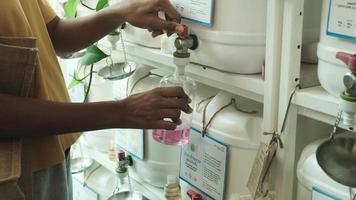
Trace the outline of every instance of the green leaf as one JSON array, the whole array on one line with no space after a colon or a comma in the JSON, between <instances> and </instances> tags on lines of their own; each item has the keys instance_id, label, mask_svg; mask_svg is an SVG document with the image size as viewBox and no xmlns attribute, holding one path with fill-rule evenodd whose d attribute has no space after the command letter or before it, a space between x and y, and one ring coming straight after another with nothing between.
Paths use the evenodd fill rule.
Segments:
<instances>
[{"instance_id":1,"label":"green leaf","mask_svg":"<svg viewBox=\"0 0 356 200\"><path fill-rule=\"evenodd\" d=\"M80 84L84 83L82 82L84 81L80 80L78 73L74 70L74 73L72 81L70 83L67 88L69 89L67 90L69 90Z\"/></svg>"},{"instance_id":2,"label":"green leaf","mask_svg":"<svg viewBox=\"0 0 356 200\"><path fill-rule=\"evenodd\" d=\"M95 45L91 45L86 49L86 53L81 60L81 64L84 65L91 65L109 56L102 51L96 46Z\"/></svg>"},{"instance_id":3,"label":"green leaf","mask_svg":"<svg viewBox=\"0 0 356 200\"><path fill-rule=\"evenodd\" d=\"M64 10L65 16L66 17L69 19L74 19L76 16L77 7L80 1L81 0L68 0L68 1L65 6Z\"/></svg>"},{"instance_id":4,"label":"green leaf","mask_svg":"<svg viewBox=\"0 0 356 200\"><path fill-rule=\"evenodd\" d=\"M108 6L109 0L99 0L96 6L96 11L99 11L104 8Z\"/></svg>"}]
</instances>

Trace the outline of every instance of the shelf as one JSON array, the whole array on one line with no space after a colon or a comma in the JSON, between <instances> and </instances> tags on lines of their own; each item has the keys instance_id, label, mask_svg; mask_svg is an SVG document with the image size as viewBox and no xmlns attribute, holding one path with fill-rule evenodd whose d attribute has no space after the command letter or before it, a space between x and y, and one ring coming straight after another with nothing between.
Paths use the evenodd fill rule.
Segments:
<instances>
[{"instance_id":1,"label":"shelf","mask_svg":"<svg viewBox=\"0 0 356 200\"><path fill-rule=\"evenodd\" d=\"M231 93L255 100L259 102L263 102L264 88L264 82L262 78L261 74L251 75L247 75L231 74L218 71L208 68L206 68L200 65L191 63L187 66L186 70L190 77L201 83L213 86L219 89L227 91ZM139 63L149 65L154 67L172 71L176 67L173 63L173 59L172 55L167 54L163 53L160 49L156 49L145 47L127 42L126 43L126 49L129 59L133 60ZM99 43L107 48L110 45L104 39ZM120 50L117 54L123 54Z\"/></svg>"},{"instance_id":2,"label":"shelf","mask_svg":"<svg viewBox=\"0 0 356 200\"><path fill-rule=\"evenodd\" d=\"M338 106L338 101L337 97L335 97L326 92L321 86L316 86L318 87L313 87L300 90L296 92L296 95L292 102L298 106L298 114L311 118L330 124L334 124L335 118L337 114L339 105Z\"/></svg>"}]
</instances>

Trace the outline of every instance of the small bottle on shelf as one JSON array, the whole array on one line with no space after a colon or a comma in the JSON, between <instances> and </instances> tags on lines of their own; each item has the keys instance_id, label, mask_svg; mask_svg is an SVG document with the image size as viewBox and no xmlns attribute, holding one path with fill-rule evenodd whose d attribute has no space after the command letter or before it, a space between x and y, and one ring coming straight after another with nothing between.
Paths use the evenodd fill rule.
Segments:
<instances>
[{"instance_id":1,"label":"small bottle on shelf","mask_svg":"<svg viewBox=\"0 0 356 200\"><path fill-rule=\"evenodd\" d=\"M174 175L168 175L167 178L167 183L164 187L164 191L166 200L181 200L181 197L180 192L181 194L179 182L178 178Z\"/></svg>"},{"instance_id":2,"label":"small bottle on shelf","mask_svg":"<svg viewBox=\"0 0 356 200\"><path fill-rule=\"evenodd\" d=\"M115 195L112 197L115 197L117 193L128 192L131 194L132 194L132 190L131 183L128 171L128 166L131 166L132 164L132 158L129 156L126 157L125 152L121 150L119 150L117 155L118 163L116 170L116 178L117 182L116 187L113 193ZM117 198L110 198L112 199L116 199Z\"/></svg>"}]
</instances>

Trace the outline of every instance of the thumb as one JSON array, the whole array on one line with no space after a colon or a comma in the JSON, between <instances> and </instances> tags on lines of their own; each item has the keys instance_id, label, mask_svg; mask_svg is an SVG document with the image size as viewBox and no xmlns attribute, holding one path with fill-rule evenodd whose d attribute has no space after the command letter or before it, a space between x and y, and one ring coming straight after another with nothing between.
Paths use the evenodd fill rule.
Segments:
<instances>
[{"instance_id":1,"label":"thumb","mask_svg":"<svg viewBox=\"0 0 356 200\"><path fill-rule=\"evenodd\" d=\"M158 26L153 29L160 30L164 30L168 32L180 33L184 31L184 27L180 24L176 22L167 20L164 20L160 18L157 18L156 17L154 25L155 24Z\"/></svg>"}]
</instances>

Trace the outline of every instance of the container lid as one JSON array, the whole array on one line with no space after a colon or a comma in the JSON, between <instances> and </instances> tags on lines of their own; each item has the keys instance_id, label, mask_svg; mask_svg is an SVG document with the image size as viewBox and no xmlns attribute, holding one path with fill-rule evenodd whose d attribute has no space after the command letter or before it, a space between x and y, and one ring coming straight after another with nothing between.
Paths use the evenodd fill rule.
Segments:
<instances>
[{"instance_id":1,"label":"container lid","mask_svg":"<svg viewBox=\"0 0 356 200\"><path fill-rule=\"evenodd\" d=\"M203 129L204 107L207 106L206 110L205 119L206 122L210 120L213 115L223 107L231 102L232 98L235 98L235 105L241 110L237 110L233 104L217 113L215 116L207 130L207 133L220 141L232 146L237 146L241 148L253 149L257 149L259 144L262 131L262 104L240 97L236 97L226 92L220 91L211 101L207 101L201 104L195 109L195 113L193 115L193 127L201 132ZM242 112L242 110L247 111L257 111L257 114L250 114Z\"/></svg>"},{"instance_id":2,"label":"container lid","mask_svg":"<svg viewBox=\"0 0 356 200\"><path fill-rule=\"evenodd\" d=\"M298 162L297 169L298 182L300 183L309 190L313 190L313 187L317 187L317 188L341 197L347 196L349 192L349 188L338 183L331 179L321 168L318 163L316 159L316 150L321 143L327 139L322 139L312 143L305 147Z\"/></svg>"}]
</instances>

